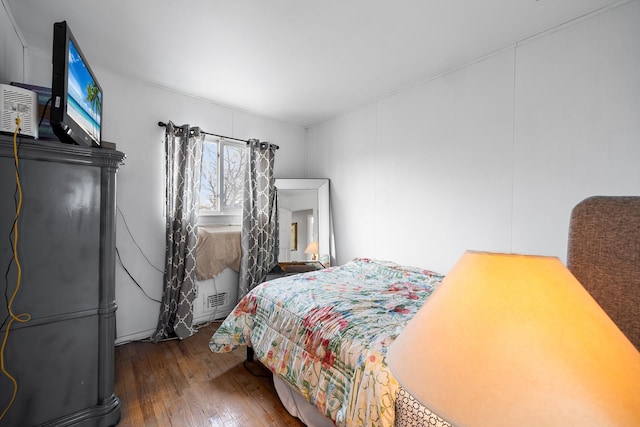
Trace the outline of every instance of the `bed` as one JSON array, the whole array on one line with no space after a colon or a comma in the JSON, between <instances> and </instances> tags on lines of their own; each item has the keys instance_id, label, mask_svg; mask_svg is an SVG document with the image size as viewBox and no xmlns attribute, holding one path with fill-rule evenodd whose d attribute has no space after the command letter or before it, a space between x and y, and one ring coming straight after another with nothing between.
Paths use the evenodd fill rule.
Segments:
<instances>
[{"instance_id":1,"label":"bed","mask_svg":"<svg viewBox=\"0 0 640 427\"><path fill-rule=\"evenodd\" d=\"M247 294L214 334L209 345L213 352L225 352L245 344L252 347L258 359L288 386L317 408L319 412L339 425L392 426L394 421L395 401L398 384L390 372L385 359L386 349L443 279L443 275L434 272L384 261L361 258L352 260L345 265L287 277L264 283ZM282 384L275 383L284 398ZM303 422L313 423L303 416Z\"/></svg>"},{"instance_id":2,"label":"bed","mask_svg":"<svg viewBox=\"0 0 640 427\"><path fill-rule=\"evenodd\" d=\"M287 409L308 425L367 426L394 426L396 399L408 399L389 370L385 360L386 349L444 278L439 273L372 259L356 259L342 266L270 281L256 288L243 299L211 338L209 346L213 352L226 352L242 345L252 346L258 359L273 372L276 388ZM592 197L578 204L571 213L567 265L635 346L640 347L640 197ZM307 416L297 406L301 400L310 402L323 417ZM410 404L424 414L433 415L415 401Z\"/></svg>"}]
</instances>

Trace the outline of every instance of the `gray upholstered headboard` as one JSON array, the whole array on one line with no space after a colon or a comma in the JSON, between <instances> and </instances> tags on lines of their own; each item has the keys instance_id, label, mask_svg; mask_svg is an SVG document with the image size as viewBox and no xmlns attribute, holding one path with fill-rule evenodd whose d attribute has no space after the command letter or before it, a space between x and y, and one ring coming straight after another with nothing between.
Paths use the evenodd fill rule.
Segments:
<instances>
[{"instance_id":1,"label":"gray upholstered headboard","mask_svg":"<svg viewBox=\"0 0 640 427\"><path fill-rule=\"evenodd\" d=\"M584 200L573 209L570 222L567 264L569 269L607 313L634 345L640 350L640 197L595 196Z\"/></svg>"}]
</instances>

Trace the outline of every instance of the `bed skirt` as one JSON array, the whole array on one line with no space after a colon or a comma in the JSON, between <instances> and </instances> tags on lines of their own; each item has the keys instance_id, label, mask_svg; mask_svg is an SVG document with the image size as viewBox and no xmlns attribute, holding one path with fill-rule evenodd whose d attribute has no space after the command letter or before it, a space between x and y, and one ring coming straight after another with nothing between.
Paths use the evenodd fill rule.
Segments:
<instances>
[{"instance_id":1,"label":"bed skirt","mask_svg":"<svg viewBox=\"0 0 640 427\"><path fill-rule=\"evenodd\" d=\"M334 427L332 420L322 414L316 407L311 404L298 392L290 387L281 379L274 375L273 380L274 385L281 402L287 411L293 416L299 419L308 427Z\"/></svg>"}]
</instances>

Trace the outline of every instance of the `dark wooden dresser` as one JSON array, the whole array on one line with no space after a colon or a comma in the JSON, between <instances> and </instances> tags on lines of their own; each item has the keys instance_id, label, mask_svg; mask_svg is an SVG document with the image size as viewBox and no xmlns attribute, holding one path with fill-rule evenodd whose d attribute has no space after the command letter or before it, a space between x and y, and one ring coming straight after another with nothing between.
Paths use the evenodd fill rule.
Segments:
<instances>
[{"instance_id":1,"label":"dark wooden dresser","mask_svg":"<svg viewBox=\"0 0 640 427\"><path fill-rule=\"evenodd\" d=\"M116 173L124 157L123 153L113 150L75 146L56 142L20 138L18 146L19 172L23 199L18 222L18 242L16 251L21 268L21 284L12 305L13 314L30 314L30 320L24 323L15 321L11 324L3 353L5 370L16 379L18 387L15 399L0 422L0 426L108 426L117 424L120 418L120 402L114 392L115 286L115 213ZM13 134L0 134L0 281L2 290L0 308L1 334L4 339L10 319L8 305L17 283L18 269L14 259L12 232L18 196L14 164ZM0 412L6 408L13 396L13 382L4 374L0 372Z\"/></svg>"}]
</instances>

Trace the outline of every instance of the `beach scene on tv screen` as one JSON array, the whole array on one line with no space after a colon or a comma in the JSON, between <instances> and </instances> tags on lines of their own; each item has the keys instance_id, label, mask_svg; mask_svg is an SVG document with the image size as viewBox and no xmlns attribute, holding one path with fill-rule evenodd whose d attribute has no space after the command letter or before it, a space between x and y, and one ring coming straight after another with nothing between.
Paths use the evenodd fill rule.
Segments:
<instances>
[{"instance_id":1,"label":"beach scene on tv screen","mask_svg":"<svg viewBox=\"0 0 640 427\"><path fill-rule=\"evenodd\" d=\"M102 94L99 89L84 63L72 41L70 39L69 46L68 92L67 97L68 102L67 109L67 114L99 143L100 137Z\"/></svg>"}]
</instances>

